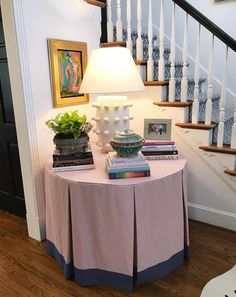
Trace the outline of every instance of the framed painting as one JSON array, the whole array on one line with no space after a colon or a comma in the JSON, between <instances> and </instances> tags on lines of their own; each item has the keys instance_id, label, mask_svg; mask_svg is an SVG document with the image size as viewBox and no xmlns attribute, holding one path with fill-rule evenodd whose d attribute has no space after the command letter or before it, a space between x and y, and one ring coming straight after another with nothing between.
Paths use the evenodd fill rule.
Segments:
<instances>
[{"instance_id":1,"label":"framed painting","mask_svg":"<svg viewBox=\"0 0 236 297\"><path fill-rule=\"evenodd\" d=\"M49 60L50 64L50 68L51 82L53 98L53 107L60 107L80 104L88 102L88 94L81 94L79 91L81 83L87 63L87 44L82 42L65 41L61 40L53 39L48 39Z\"/></svg>"},{"instance_id":2,"label":"framed painting","mask_svg":"<svg viewBox=\"0 0 236 297\"><path fill-rule=\"evenodd\" d=\"M144 138L147 140L170 140L171 138L171 119L144 119Z\"/></svg>"}]
</instances>

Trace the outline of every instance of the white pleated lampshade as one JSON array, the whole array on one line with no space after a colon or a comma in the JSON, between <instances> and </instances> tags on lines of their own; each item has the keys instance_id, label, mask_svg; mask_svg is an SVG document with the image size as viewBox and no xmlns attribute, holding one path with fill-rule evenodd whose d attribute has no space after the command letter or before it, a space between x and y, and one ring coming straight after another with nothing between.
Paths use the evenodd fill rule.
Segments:
<instances>
[{"instance_id":1,"label":"white pleated lampshade","mask_svg":"<svg viewBox=\"0 0 236 297\"><path fill-rule=\"evenodd\" d=\"M124 92L139 91L144 90L144 85L129 50L127 48L119 47L111 47L109 48L101 48L93 50L87 65L82 82L80 89L80 93L91 93L95 94L116 93Z\"/></svg>"}]
</instances>

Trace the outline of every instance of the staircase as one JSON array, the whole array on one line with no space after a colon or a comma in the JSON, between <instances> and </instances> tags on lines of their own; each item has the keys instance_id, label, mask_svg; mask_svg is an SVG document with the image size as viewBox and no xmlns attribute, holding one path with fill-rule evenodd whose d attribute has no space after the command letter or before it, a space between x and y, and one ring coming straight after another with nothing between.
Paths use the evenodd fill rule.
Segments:
<instances>
[{"instance_id":1,"label":"staircase","mask_svg":"<svg viewBox=\"0 0 236 297\"><path fill-rule=\"evenodd\" d=\"M188 157L190 176L190 189L189 193L191 197L189 205L190 217L236 230L236 95L232 93L227 84L227 70L229 62L229 56L235 59L236 41L229 36L184 0L141 0L134 1L128 0L106 0L107 7L102 10L102 26L101 47L110 46L125 46L129 48L149 93L151 92L151 103L146 103L146 118L171 118L173 125L173 137L177 142L178 147ZM217 62L217 67L222 67L222 76L219 82L214 73L215 65L214 53L219 43L223 49L221 60ZM201 52L202 36L208 31L208 45L204 53L208 58L207 67L202 66L201 61L202 56ZM195 21L195 55L194 60L188 51L191 42L189 29ZM222 199L222 201L207 202L207 195L216 195L216 200ZM177 38L181 33L182 35L182 47L178 46ZM179 19L180 10L182 14L182 33L180 31ZM165 25L169 23L170 35L165 32ZM153 10L154 1L159 3L158 9ZM197 184L199 179L199 185L206 188L202 193ZM219 197L214 191L214 182L216 192L222 191ZM138 100L135 105L143 108ZM212 190L208 191L207 187L211 183ZM210 179L205 183L201 179L201 174L203 179ZM141 14L146 11L145 19ZM193 153L196 160L192 160ZM137 122L136 127L141 125ZM148 20L145 24L147 14Z\"/></svg>"}]
</instances>

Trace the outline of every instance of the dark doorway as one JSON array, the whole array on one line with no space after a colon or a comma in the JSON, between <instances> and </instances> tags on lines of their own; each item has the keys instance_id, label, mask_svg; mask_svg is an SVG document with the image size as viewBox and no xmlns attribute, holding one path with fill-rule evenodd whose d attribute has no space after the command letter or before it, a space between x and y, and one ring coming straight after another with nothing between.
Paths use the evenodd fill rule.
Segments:
<instances>
[{"instance_id":1,"label":"dark doorway","mask_svg":"<svg viewBox=\"0 0 236 297\"><path fill-rule=\"evenodd\" d=\"M10 83L4 36L3 29L2 19L0 10L0 208L23 217L25 217L26 212L23 188L19 155L14 115Z\"/></svg>"}]
</instances>

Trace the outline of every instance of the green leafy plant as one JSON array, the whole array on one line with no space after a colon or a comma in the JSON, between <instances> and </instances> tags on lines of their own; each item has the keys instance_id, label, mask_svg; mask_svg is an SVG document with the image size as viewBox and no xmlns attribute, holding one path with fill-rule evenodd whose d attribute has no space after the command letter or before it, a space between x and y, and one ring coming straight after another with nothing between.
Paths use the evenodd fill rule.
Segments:
<instances>
[{"instance_id":1,"label":"green leafy plant","mask_svg":"<svg viewBox=\"0 0 236 297\"><path fill-rule=\"evenodd\" d=\"M78 110L73 110L75 111L71 111L57 114L54 118L49 120L45 123L56 135L58 134L62 134L65 136L71 136L75 139L76 139L80 138L81 134L86 134L91 130L92 126L87 120L86 116L84 113L81 117L78 113Z\"/></svg>"}]
</instances>

